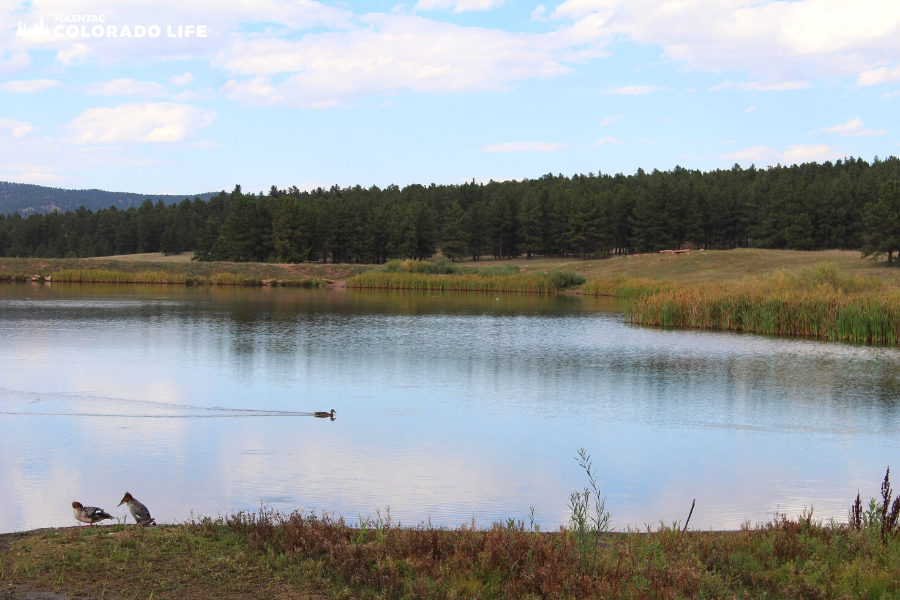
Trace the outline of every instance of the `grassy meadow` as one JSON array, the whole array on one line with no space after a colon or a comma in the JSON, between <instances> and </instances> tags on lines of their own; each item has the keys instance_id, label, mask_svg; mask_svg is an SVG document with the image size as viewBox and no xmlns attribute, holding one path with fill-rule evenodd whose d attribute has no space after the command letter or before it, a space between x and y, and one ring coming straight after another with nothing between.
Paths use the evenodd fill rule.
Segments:
<instances>
[{"instance_id":1,"label":"grassy meadow","mask_svg":"<svg viewBox=\"0 0 900 600\"><path fill-rule=\"evenodd\" d=\"M458 263L462 266L478 265L486 267L498 265L515 266L527 273L570 269L585 276L589 279L622 277L690 284L734 282L749 277L764 277L778 270L793 272L812 268L823 262L833 264L839 272L849 275L880 279L900 287L900 268L888 267L886 261L873 262L862 258L859 251L805 251L750 249L697 251L681 254L649 254L626 256L613 256L600 260L583 260L535 257L531 259L519 258L511 260L482 260L475 263L469 260Z\"/></svg>"},{"instance_id":2,"label":"grassy meadow","mask_svg":"<svg viewBox=\"0 0 900 600\"><path fill-rule=\"evenodd\" d=\"M882 541L880 527L874 522L860 528L817 521L810 514L791 518L778 514L771 522L730 532L683 531L679 523L616 533L571 527L544 533L530 523L509 521L481 529L468 524L458 528L402 527L383 517L355 522L299 512L287 515L261 509L260 513L239 513L216 519L196 519L180 525L145 528L121 525L47 530L0 537L0 590L49 590L80 597L135 599L255 598L480 599L687 598L900 599L900 539L894 531Z\"/></svg>"},{"instance_id":3,"label":"grassy meadow","mask_svg":"<svg viewBox=\"0 0 900 600\"><path fill-rule=\"evenodd\" d=\"M123 282L130 277L149 272L157 273L158 283L164 283L167 277L178 283L181 277L187 280L208 280L217 274L226 273L249 280L266 281L282 281L311 279L330 280L343 280L373 268L365 265L327 264L313 263L289 264L216 262L191 262L189 253L167 257L160 254L152 254L78 259L34 259L0 258L0 279L26 281L37 275L43 277L50 275L52 281L57 273L65 271L104 271L122 274L98 282L113 282L117 280Z\"/></svg>"}]
</instances>

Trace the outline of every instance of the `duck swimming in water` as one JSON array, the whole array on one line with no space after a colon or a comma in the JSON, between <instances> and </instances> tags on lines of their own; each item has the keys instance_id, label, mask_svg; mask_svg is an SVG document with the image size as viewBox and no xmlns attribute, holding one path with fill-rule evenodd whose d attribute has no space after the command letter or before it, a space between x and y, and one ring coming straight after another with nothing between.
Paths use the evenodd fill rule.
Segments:
<instances>
[{"instance_id":1,"label":"duck swimming in water","mask_svg":"<svg viewBox=\"0 0 900 600\"><path fill-rule=\"evenodd\" d=\"M119 505L127 504L130 512L134 518L138 526L147 526L155 522L155 519L151 517L150 513L146 506L135 499L130 493L126 492L126 493Z\"/></svg>"},{"instance_id":2,"label":"duck swimming in water","mask_svg":"<svg viewBox=\"0 0 900 600\"><path fill-rule=\"evenodd\" d=\"M333 410L332 408L330 412L325 412L319 411L314 413L315 418L316 417L323 418L330 418L334 419L335 412L334 408Z\"/></svg>"},{"instance_id":3,"label":"duck swimming in water","mask_svg":"<svg viewBox=\"0 0 900 600\"><path fill-rule=\"evenodd\" d=\"M101 508L88 506L83 506L80 502L74 501L72 505L75 517L78 521L92 525L97 522L107 519L112 519L114 518Z\"/></svg>"}]
</instances>

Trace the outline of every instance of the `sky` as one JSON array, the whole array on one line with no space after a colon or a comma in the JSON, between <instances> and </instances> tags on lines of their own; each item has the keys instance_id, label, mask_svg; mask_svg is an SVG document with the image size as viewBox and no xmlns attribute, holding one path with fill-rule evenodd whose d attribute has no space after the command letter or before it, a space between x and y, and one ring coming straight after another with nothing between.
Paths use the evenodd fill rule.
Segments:
<instances>
[{"instance_id":1,"label":"sky","mask_svg":"<svg viewBox=\"0 0 900 600\"><path fill-rule=\"evenodd\" d=\"M299 0L0 0L0 180L64 187L136 192L191 194L243 186L246 192L278 187L380 186L535 178L547 173L631 173L642 169L758 167L860 156L868 160L900 154L896 115L900 106L900 2L894 0L449 0L326 2Z\"/></svg>"}]
</instances>

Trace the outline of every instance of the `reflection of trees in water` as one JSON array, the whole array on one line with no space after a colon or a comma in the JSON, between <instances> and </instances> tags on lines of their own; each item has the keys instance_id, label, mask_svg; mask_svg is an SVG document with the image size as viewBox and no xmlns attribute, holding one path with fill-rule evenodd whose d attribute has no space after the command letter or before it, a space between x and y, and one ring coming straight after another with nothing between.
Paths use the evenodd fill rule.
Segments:
<instances>
[{"instance_id":1,"label":"reflection of trees in water","mask_svg":"<svg viewBox=\"0 0 900 600\"><path fill-rule=\"evenodd\" d=\"M21 288L21 298L54 299L41 303L13 302L4 305L4 322L11 328L27 327L36 334L56 328L82 328L102 344L104 335L133 339L132 352L161 348L229 366L224 376L246 381L261 374L274 379L313 373L324 374L338 386L375 374L383 384L425 384L451 390L472 402L505 402L538 412L550 406L603 418L603 414L663 415L686 424L708 420L745 422L760 417L790 425L896 427L900 418L900 368L893 348L727 333L664 330L623 325L619 314L594 312L599 305L592 300L560 296L317 290L230 287L102 286L60 286L52 291Z\"/></svg>"},{"instance_id":2,"label":"reflection of trees in water","mask_svg":"<svg viewBox=\"0 0 900 600\"><path fill-rule=\"evenodd\" d=\"M293 298L258 308L255 303L231 305L226 318L234 368L248 369L254 353L261 353L267 374L277 377L302 369L326 371L337 381L351 381L363 371L378 372L388 380L459 388L476 400L510 402L537 410L553 404L598 415L625 412L669 417L686 425L712 420L739 424L757 419L800 427L896 427L899 412L900 366L884 357L894 349L738 334L654 330L622 326L618 317L570 310L542 299L520 302L517 309L496 310L483 298L457 300L391 292L364 297L341 295Z\"/></svg>"}]
</instances>

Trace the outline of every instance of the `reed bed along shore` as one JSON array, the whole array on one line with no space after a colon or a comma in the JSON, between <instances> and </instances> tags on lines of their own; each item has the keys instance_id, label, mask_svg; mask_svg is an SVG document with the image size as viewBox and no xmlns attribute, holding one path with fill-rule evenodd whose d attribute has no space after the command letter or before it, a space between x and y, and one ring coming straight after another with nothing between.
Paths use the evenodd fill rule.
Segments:
<instances>
[{"instance_id":1,"label":"reed bed along shore","mask_svg":"<svg viewBox=\"0 0 900 600\"><path fill-rule=\"evenodd\" d=\"M347 281L347 288L446 291L497 292L550 293L560 290L549 278L532 275L514 275L492 276L470 275L434 275L415 273L397 273L373 272L357 276Z\"/></svg>"},{"instance_id":2,"label":"reed bed along shore","mask_svg":"<svg viewBox=\"0 0 900 600\"><path fill-rule=\"evenodd\" d=\"M182 273L144 270L134 271L125 271L102 269L65 269L45 275L39 274L31 276L16 273L0 272L0 281L57 283L154 284L205 285L282 286L316 288L326 285L326 280L314 278L263 279L259 277L239 273L223 272L214 273L207 277L186 275Z\"/></svg>"},{"instance_id":3,"label":"reed bed along shore","mask_svg":"<svg viewBox=\"0 0 900 600\"><path fill-rule=\"evenodd\" d=\"M827 264L797 274L780 272L763 279L749 279L738 283L714 285L672 285L652 294L635 296L628 310L625 320L635 324L813 337L835 340L889 344L900 344L900 290L885 289L881 281L843 275Z\"/></svg>"},{"instance_id":4,"label":"reed bed along shore","mask_svg":"<svg viewBox=\"0 0 900 600\"><path fill-rule=\"evenodd\" d=\"M623 298L633 298L655 294L670 289L675 285L670 282L641 278L631 278L623 276L588 279L578 292L582 295L595 296L605 296Z\"/></svg>"},{"instance_id":5,"label":"reed bed along shore","mask_svg":"<svg viewBox=\"0 0 900 600\"><path fill-rule=\"evenodd\" d=\"M446 259L434 261L391 261L374 271L355 276L347 281L347 287L365 289L380 289L477 292L530 293L554 293L584 283L585 277L571 270L562 270L528 274L520 272L518 267L505 266L479 267L462 267Z\"/></svg>"}]
</instances>

